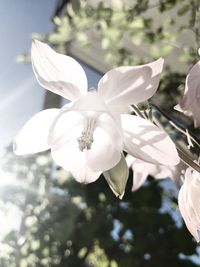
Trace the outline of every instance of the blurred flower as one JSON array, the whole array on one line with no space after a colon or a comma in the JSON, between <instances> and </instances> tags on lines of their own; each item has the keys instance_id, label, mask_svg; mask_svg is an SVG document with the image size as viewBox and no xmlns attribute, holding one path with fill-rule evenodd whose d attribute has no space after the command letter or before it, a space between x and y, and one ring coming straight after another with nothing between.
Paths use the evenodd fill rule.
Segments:
<instances>
[{"instance_id":1,"label":"blurred flower","mask_svg":"<svg viewBox=\"0 0 200 267\"><path fill-rule=\"evenodd\" d=\"M194 119L194 123L195 127L200 127L200 78L200 61L198 61L192 68L189 72L186 78L184 95L182 99L179 104L175 106L175 109L179 111L184 113L186 115L190 116L192 115Z\"/></svg>"},{"instance_id":2,"label":"blurred flower","mask_svg":"<svg viewBox=\"0 0 200 267\"><path fill-rule=\"evenodd\" d=\"M31 56L33 69L39 84L49 90L66 98L72 101L61 109L50 109L39 112L31 119L27 123L17 136L14 143L14 150L16 154L20 155L39 152L51 148L52 157L58 165L71 172L77 181L85 183L89 183L94 181L99 177L101 173L111 169L119 163L121 158L122 152L124 150L136 157L138 157L152 163L161 164L174 165L178 163L179 159L175 146L168 136L152 123L136 116L122 113L128 110L129 104L136 104L149 98L154 94L157 89L163 65L163 58L148 64L134 67L119 67L111 70L104 75L99 82L98 86L98 90L87 91L87 78L83 69L79 63L69 56L58 54L47 45L38 41L34 41L32 45Z\"/></svg>"},{"instance_id":3,"label":"blurred flower","mask_svg":"<svg viewBox=\"0 0 200 267\"><path fill-rule=\"evenodd\" d=\"M184 183L181 188L179 193L178 202L180 211L183 218L188 229L193 236L196 240L198 243L200 240L200 197L199 199L200 193L200 173L197 172L190 168L186 170Z\"/></svg>"},{"instance_id":4,"label":"blurred flower","mask_svg":"<svg viewBox=\"0 0 200 267\"><path fill-rule=\"evenodd\" d=\"M181 176L182 176L185 169L186 165L181 162L178 165L174 166L169 166L156 164L152 164L136 158L130 155L126 155L126 161L129 168L132 168L133 172L133 182L132 191L135 191L139 189L144 183L149 175L157 179L171 178L175 183L179 188L181 184L182 186L182 181Z\"/></svg>"}]
</instances>

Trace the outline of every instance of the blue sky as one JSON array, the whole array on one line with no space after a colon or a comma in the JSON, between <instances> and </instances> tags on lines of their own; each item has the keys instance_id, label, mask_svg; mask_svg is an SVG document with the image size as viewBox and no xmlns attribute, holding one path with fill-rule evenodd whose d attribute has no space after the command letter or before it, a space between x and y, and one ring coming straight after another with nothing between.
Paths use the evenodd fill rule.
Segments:
<instances>
[{"instance_id":1,"label":"blue sky","mask_svg":"<svg viewBox=\"0 0 200 267\"><path fill-rule=\"evenodd\" d=\"M50 19L55 8L56 0L33 0L21 0L19 1L11 0L0 1L0 36L1 40L0 47L0 97L1 101L0 108L0 149L12 139L16 133L33 114L41 109L44 92L45 90L38 86L30 65L20 64L16 63L16 57L23 52L29 52L31 43L31 35L33 32L46 33L53 31L53 24Z\"/></svg>"}]
</instances>

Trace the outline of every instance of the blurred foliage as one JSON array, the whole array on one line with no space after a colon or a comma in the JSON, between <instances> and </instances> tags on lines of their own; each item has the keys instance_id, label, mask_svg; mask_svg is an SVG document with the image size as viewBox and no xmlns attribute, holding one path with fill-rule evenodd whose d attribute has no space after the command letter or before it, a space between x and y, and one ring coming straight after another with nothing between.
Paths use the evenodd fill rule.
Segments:
<instances>
[{"instance_id":1,"label":"blurred foliage","mask_svg":"<svg viewBox=\"0 0 200 267\"><path fill-rule=\"evenodd\" d=\"M74 267L78 266L85 267L120 267L125 266L152 267L161 265L164 267L175 266L199 266L190 260L191 255L195 255L196 245L182 223L180 216L177 212L176 191L171 184L166 191L164 185L157 183L154 179L150 179L141 189L133 194L130 190L132 185L132 178L129 177L128 184L125 195L122 201L116 198L108 186L103 176L96 182L88 185L81 185L74 181L66 171L55 167L48 152L25 158L14 156L10 148L3 159L2 166L2 180L10 179L6 185L0 187L1 200L5 205L12 204L20 211L14 220L15 228L7 232L1 240L0 267L34 267L51 266Z\"/></svg>"},{"instance_id":2,"label":"blurred foliage","mask_svg":"<svg viewBox=\"0 0 200 267\"><path fill-rule=\"evenodd\" d=\"M33 37L50 43L56 46L60 52L65 53L74 41L78 42L79 46L88 47L94 43L100 44L106 60L113 66L118 65L135 65L133 64L144 62L150 58L166 57L170 54L174 48L180 49L180 57L183 61L190 62L194 62L197 58L197 51L199 47L199 0L182 0L152 1L148 0L132 1L123 1L119 0L105 1L98 0L94 2L90 1L78 0L80 1L73 1L67 5L64 15L60 17L55 17L53 21L55 25L55 31L49 35L34 34ZM189 46L183 44L179 41L179 37L184 30L188 30L193 32L197 43L193 43ZM141 44L146 45L147 50L133 56L132 48L136 47L140 52Z\"/></svg>"}]
</instances>

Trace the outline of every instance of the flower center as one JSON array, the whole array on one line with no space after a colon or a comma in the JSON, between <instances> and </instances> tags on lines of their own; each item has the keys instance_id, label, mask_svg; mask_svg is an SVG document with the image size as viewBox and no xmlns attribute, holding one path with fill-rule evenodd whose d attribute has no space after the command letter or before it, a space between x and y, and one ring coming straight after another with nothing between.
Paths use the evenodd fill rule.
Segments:
<instances>
[{"instance_id":1,"label":"flower center","mask_svg":"<svg viewBox=\"0 0 200 267\"><path fill-rule=\"evenodd\" d=\"M93 136L94 131L96 126L96 121L94 117L88 117L86 120L86 124L85 122L84 126L81 137L80 137L77 139L79 146L80 151L84 152L83 151L84 149L89 150L90 150L93 142L94 141Z\"/></svg>"}]
</instances>

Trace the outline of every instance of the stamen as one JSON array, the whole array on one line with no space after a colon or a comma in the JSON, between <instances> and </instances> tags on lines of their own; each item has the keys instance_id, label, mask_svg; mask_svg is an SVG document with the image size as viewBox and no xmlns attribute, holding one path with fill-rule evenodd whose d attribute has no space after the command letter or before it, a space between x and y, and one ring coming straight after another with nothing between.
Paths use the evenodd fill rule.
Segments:
<instances>
[{"instance_id":1,"label":"stamen","mask_svg":"<svg viewBox=\"0 0 200 267\"><path fill-rule=\"evenodd\" d=\"M89 150L90 150L93 142L94 141L93 136L94 131L96 126L96 121L94 117L88 117L84 126L81 137L80 136L77 140L79 145L79 149L83 152L84 149Z\"/></svg>"}]
</instances>

